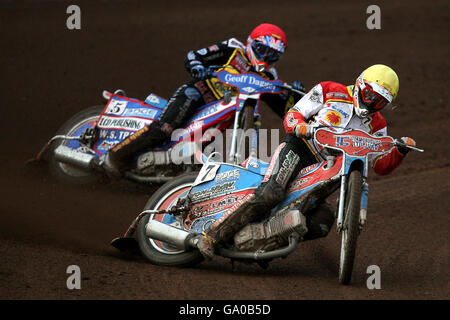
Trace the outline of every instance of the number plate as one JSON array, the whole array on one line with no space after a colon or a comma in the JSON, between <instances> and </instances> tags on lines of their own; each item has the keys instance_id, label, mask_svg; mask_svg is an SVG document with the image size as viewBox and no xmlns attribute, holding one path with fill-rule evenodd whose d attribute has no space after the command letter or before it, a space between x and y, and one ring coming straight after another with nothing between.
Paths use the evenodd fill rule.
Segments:
<instances>
[{"instance_id":1,"label":"number plate","mask_svg":"<svg viewBox=\"0 0 450 320\"><path fill-rule=\"evenodd\" d=\"M194 187L195 186L204 182L210 181L214 179L219 168L220 168L220 164L210 164L208 163L203 166L198 175L194 183Z\"/></svg>"}]
</instances>

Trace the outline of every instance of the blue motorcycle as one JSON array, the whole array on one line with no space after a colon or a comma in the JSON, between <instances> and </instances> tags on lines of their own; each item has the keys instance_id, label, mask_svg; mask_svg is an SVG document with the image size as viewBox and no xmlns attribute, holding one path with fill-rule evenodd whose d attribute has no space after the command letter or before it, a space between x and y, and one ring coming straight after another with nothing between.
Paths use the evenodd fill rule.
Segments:
<instances>
[{"instance_id":1,"label":"blue motorcycle","mask_svg":"<svg viewBox=\"0 0 450 320\"><path fill-rule=\"evenodd\" d=\"M372 135L360 130L347 130L337 133L334 129L323 127L315 130L313 138L320 146L329 150L331 155L325 161L303 168L288 186L285 199L264 219L248 224L235 234L232 242L219 246L216 251L217 255L236 260L256 262L265 268L272 259L287 256L295 250L308 230L305 217L319 207L335 190L340 189L338 205L336 211L337 230L342 237L339 276L339 282L346 285L350 282L356 251L357 238L367 219L369 155L389 153L394 147L399 145L418 151L423 150L405 145L402 141L388 136L381 137ZM200 237L213 223L218 222L243 203L254 197L255 190L261 183L268 169L268 164L250 156L242 165L213 161L214 155L207 157L198 152L203 165L200 171L181 176L161 186L148 201L142 213L140 213L123 236L112 241L112 245L120 250L124 250L136 244L133 235L137 232L137 242L141 252L152 264L170 266L192 266L202 261L202 257L196 247Z\"/></svg>"},{"instance_id":2,"label":"blue motorcycle","mask_svg":"<svg viewBox=\"0 0 450 320\"><path fill-rule=\"evenodd\" d=\"M253 128L255 132L251 148L256 149L258 131L261 121L259 111L260 98L262 94L279 94L286 90L305 94L280 80L268 80L255 73L236 74L227 70L215 71L218 66L214 66L207 72L219 80L218 83L225 88L224 98L207 104L198 109L185 126L174 135L169 143L154 150L147 150L136 155L132 167L124 173L124 178L141 183L164 183L181 174L198 170L201 164L195 162L195 153L209 146L215 138L230 128L232 129L231 142L227 160L232 163L238 163L242 154L240 146L243 142L241 133ZM121 142L135 132L150 124L158 118L168 101L152 93L143 101L126 96L124 91L118 90L113 93L104 90L103 96L107 101L106 105L92 107L80 112L67 121L48 142L31 162L48 162L51 174L58 179L72 183L94 183L102 177L101 162L104 155L108 150Z\"/></svg>"}]
</instances>

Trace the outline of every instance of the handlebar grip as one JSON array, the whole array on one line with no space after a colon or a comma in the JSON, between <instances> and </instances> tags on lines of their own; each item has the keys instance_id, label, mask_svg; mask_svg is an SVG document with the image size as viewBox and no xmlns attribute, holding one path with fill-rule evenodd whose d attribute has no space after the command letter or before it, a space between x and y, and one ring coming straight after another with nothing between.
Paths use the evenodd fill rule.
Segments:
<instances>
[{"instance_id":1,"label":"handlebar grip","mask_svg":"<svg viewBox=\"0 0 450 320\"><path fill-rule=\"evenodd\" d=\"M405 143L401 140L400 139L396 139L394 143L395 146L398 146L420 152L424 152L424 149L421 149L414 146L411 146Z\"/></svg>"}]
</instances>

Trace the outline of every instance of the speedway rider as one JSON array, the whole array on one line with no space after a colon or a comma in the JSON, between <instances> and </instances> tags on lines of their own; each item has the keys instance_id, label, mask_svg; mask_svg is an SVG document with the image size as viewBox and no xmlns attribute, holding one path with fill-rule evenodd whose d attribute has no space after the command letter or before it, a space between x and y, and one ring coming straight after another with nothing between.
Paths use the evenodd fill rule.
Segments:
<instances>
[{"instance_id":1,"label":"speedway rider","mask_svg":"<svg viewBox=\"0 0 450 320\"><path fill-rule=\"evenodd\" d=\"M272 24L265 23L256 27L249 35L246 46L234 38L212 46L195 51L188 52L185 62L185 67L194 79L180 86L169 100L158 120L140 130L109 150L104 159L102 165L108 175L114 178L120 177L120 172L132 159L137 153L146 149L150 149L161 146L169 142L173 131L182 127L198 108L206 104L224 98L224 93L227 89L216 78L209 75L207 71L209 66L218 66L232 73L238 74L248 72L255 72L267 79L273 80L277 78L277 72L273 66L280 58L287 47L286 35L280 28ZM291 107L300 99L301 95L284 92L280 95L264 94L260 97L267 103L272 110L282 118L287 110ZM298 82L293 82L293 88L304 91L303 86Z\"/></svg>"},{"instance_id":2,"label":"speedway rider","mask_svg":"<svg viewBox=\"0 0 450 320\"><path fill-rule=\"evenodd\" d=\"M253 198L242 205L223 220L213 223L201 239L198 246L202 254L209 259L213 256L215 246L219 242L226 242L245 225L270 213L271 209L284 199L286 189L292 179L296 177L301 169L325 159L327 150L319 148L311 137L313 128L321 125L330 126L337 132L347 129L359 129L374 135L387 135L387 127L386 122L380 112L385 106L393 102L399 91L399 80L396 73L388 66L378 64L370 67L363 71L357 79L354 86L346 86L342 84L329 81L319 83L312 89L288 111L284 119L284 125L287 135L274 154L262 183L256 190ZM309 240L326 236L330 230L335 219L331 206L325 202L320 204L311 212L306 214L306 219L308 231L302 239ZM409 150L405 147L396 147L389 154L383 155L370 159L375 172L380 175L388 174L398 167ZM404 137L400 139L408 145L415 146L415 141L410 138Z\"/></svg>"}]
</instances>

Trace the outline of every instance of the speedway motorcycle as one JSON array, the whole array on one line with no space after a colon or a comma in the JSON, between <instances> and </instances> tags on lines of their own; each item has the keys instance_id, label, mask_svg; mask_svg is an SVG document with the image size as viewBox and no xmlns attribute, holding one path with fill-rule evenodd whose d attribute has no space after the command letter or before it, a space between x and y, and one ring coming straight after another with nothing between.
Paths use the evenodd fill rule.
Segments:
<instances>
[{"instance_id":1,"label":"speedway motorcycle","mask_svg":"<svg viewBox=\"0 0 450 320\"><path fill-rule=\"evenodd\" d=\"M268 217L245 226L235 235L231 243L217 246L216 254L234 260L257 263L264 268L275 258L287 256L295 250L308 230L306 224L306 216L318 208L333 192L340 189L337 207L335 213L338 232L342 238L339 268L339 280L343 285L350 282L355 257L357 238L367 220L369 155L389 153L396 145L423 152L423 150L406 145L401 141L388 136L374 136L360 130L348 130L338 133L331 127L316 128L312 138L330 154L325 160L302 169L288 186L285 199L273 209ZM124 235L113 240L111 244L120 251L138 245L142 254L153 264L169 266L192 266L202 261L202 256L196 248L202 233L216 221L221 220L243 203L251 199L268 169L268 164L251 156L241 165L213 161L214 155L207 157L198 153L204 163L200 172L181 176L161 186L148 201L143 212L138 215ZM137 243L134 236L137 232Z\"/></svg>"},{"instance_id":2,"label":"speedway motorcycle","mask_svg":"<svg viewBox=\"0 0 450 320\"><path fill-rule=\"evenodd\" d=\"M131 169L124 172L124 177L135 182L146 183L164 183L181 174L199 169L202 165L193 161L195 152L211 143L218 134L232 127L232 137L228 162L237 163L242 154L239 153L243 135L239 133L252 128L257 132L260 126L259 104L261 95L265 93L279 94L285 89L304 95L302 91L297 90L280 80L267 80L255 73L234 74L226 70L216 71L217 65L209 69L208 74L216 76L219 80L218 85L223 86L225 94L223 99L209 103L198 109L182 130L167 144L159 148L136 155ZM106 106L95 106L79 112L66 122L41 150L33 162L47 161L53 176L64 181L74 183L89 183L98 180L102 175L101 161L108 150L142 128L157 120L168 101L152 93L143 101L127 97L123 90L118 90L113 93L104 90L103 96L107 101ZM255 137L252 143L258 143Z\"/></svg>"}]
</instances>

